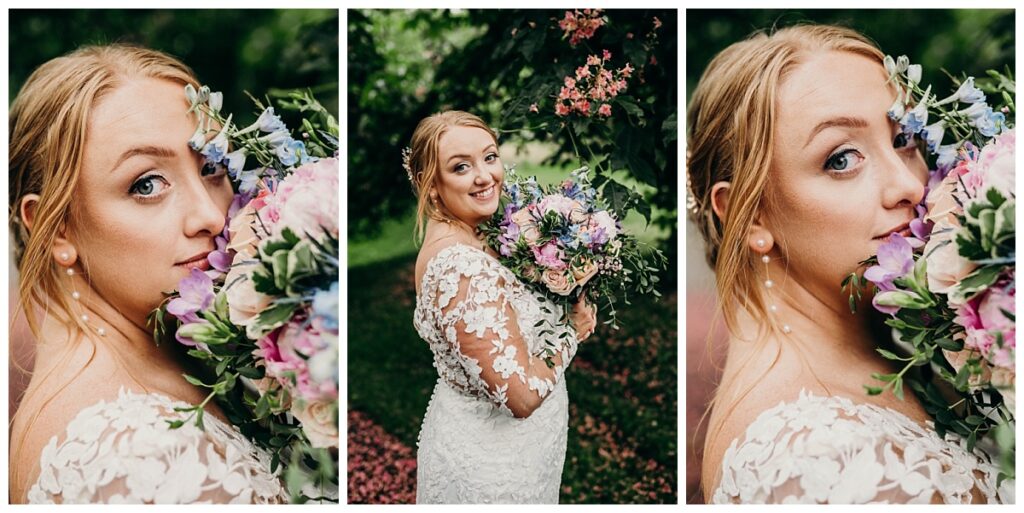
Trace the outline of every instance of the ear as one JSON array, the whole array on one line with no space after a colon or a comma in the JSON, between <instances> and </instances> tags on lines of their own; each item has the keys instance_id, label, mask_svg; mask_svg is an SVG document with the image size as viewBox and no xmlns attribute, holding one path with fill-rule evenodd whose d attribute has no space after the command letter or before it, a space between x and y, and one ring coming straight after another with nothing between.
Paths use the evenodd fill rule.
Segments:
<instances>
[{"instance_id":1,"label":"ear","mask_svg":"<svg viewBox=\"0 0 1024 513\"><path fill-rule=\"evenodd\" d=\"M749 229L747 237L749 249L758 254L767 254L772 248L774 244L774 239L771 232L764 222L764 216L760 213L756 215L753 223ZM712 186L711 197L712 210L719 219L724 219L728 211L731 183L722 181L716 183Z\"/></svg>"},{"instance_id":2,"label":"ear","mask_svg":"<svg viewBox=\"0 0 1024 513\"><path fill-rule=\"evenodd\" d=\"M66 224L62 223L57 236L52 242L50 250L53 257L59 265L69 267L77 261L77 251L74 245L66 236ZM28 194L23 196L19 204L19 209L21 220L28 231L31 232L35 221L34 216L40 198L38 194Z\"/></svg>"}]
</instances>

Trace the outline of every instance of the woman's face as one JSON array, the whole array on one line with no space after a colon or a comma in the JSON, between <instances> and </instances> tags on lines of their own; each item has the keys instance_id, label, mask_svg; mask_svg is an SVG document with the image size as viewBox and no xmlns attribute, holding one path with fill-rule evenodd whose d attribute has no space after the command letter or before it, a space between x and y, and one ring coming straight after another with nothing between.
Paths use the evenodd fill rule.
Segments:
<instances>
[{"instance_id":1,"label":"woman's face","mask_svg":"<svg viewBox=\"0 0 1024 513\"><path fill-rule=\"evenodd\" d=\"M487 131L476 127L452 126L441 136L438 143L439 171L435 182L439 200L453 216L473 227L493 215L498 206L504 172L495 141Z\"/></svg>"},{"instance_id":2,"label":"woman's face","mask_svg":"<svg viewBox=\"0 0 1024 513\"><path fill-rule=\"evenodd\" d=\"M191 268L208 269L206 254L215 249L214 237L221 232L233 192L222 168L204 167L204 159L187 145L197 125L194 115L189 114L183 86L171 81L149 78L130 78L98 101L89 118L81 173L75 197L71 238L94 290L136 324L142 325L147 314L164 300L162 293L176 289L179 280L189 274Z\"/></svg>"},{"instance_id":3,"label":"woman's face","mask_svg":"<svg viewBox=\"0 0 1024 513\"><path fill-rule=\"evenodd\" d=\"M824 51L810 54L786 76L779 90L773 162L769 183L775 208L768 216L769 228L788 260L790 277L825 294L835 294L842 279L856 268L859 262L873 254L892 231L903 231L907 235L907 224L914 216L914 207L922 198L927 177L927 167L915 143L900 135L898 125L886 116L895 98L895 90L889 85L882 65L866 57L847 52Z\"/></svg>"}]
</instances>

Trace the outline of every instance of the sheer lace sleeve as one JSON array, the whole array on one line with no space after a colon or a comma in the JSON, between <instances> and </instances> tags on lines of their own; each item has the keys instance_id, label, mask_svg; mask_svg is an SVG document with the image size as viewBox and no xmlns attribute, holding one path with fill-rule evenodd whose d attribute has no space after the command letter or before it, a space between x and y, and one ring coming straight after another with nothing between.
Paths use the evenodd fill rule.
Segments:
<instances>
[{"instance_id":1,"label":"sheer lace sleeve","mask_svg":"<svg viewBox=\"0 0 1024 513\"><path fill-rule=\"evenodd\" d=\"M67 427L65 440L59 444L55 435L45 447L40 455L40 474L28 494L29 503L277 503L287 498L277 477L269 472L269 458L257 450L239 433L211 416L204 418L205 432L189 421L179 429L170 430L165 420L183 417L172 409L180 405L163 396L151 394L135 394L122 390L115 402L102 401L81 411Z\"/></svg>"},{"instance_id":2,"label":"sheer lace sleeve","mask_svg":"<svg viewBox=\"0 0 1024 513\"><path fill-rule=\"evenodd\" d=\"M578 348L575 332L560 319L554 304L534 296L494 259L480 251L463 246L453 246L438 254L426 272L424 294L434 318L426 322L438 331L437 337L426 336L435 354L435 363L443 378L456 390L486 399L508 414L519 418L529 416L555 388ZM550 354L551 367L543 358Z\"/></svg>"},{"instance_id":3,"label":"sheer lace sleeve","mask_svg":"<svg viewBox=\"0 0 1024 513\"><path fill-rule=\"evenodd\" d=\"M764 412L749 426L742 441L735 439L723 457L721 479L712 499L713 503L933 503L1012 502L1013 480L1006 480L996 488L998 469L981 450L967 451L965 442L950 434L943 440L933 431L894 411L867 404L856 404L842 397L817 397L803 393L798 401L779 405Z\"/></svg>"}]
</instances>

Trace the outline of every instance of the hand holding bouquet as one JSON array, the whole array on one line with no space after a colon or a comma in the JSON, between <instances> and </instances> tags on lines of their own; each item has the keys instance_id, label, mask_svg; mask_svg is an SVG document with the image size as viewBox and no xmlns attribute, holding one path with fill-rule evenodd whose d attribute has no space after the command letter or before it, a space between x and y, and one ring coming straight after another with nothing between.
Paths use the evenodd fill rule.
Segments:
<instances>
[{"instance_id":1,"label":"hand holding bouquet","mask_svg":"<svg viewBox=\"0 0 1024 513\"><path fill-rule=\"evenodd\" d=\"M584 167L575 171L564 182L544 188L533 178L523 178L509 168L503 188L503 204L496 215L481 227L481 231L490 247L500 255L500 261L518 277L562 307L567 316L572 304L585 294L594 303L608 308L609 323L616 327L615 306L617 299L631 292L659 294L655 287L658 280L655 272L664 265L664 256L653 247L645 254L643 245L632 235L624 231L617 215L606 207L588 178L588 168Z\"/></svg>"}]
</instances>

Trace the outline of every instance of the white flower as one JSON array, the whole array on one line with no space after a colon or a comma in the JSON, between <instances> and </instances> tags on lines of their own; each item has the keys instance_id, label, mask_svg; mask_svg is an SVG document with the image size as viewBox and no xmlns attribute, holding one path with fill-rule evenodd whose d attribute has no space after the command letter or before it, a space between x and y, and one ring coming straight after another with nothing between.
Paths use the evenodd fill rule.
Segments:
<instances>
[{"instance_id":1,"label":"white flower","mask_svg":"<svg viewBox=\"0 0 1024 513\"><path fill-rule=\"evenodd\" d=\"M485 331L495 324L497 315L497 308L493 307L480 307L467 311L463 319L466 326L465 333L475 333L477 337L482 337Z\"/></svg>"},{"instance_id":2,"label":"white flower","mask_svg":"<svg viewBox=\"0 0 1024 513\"><path fill-rule=\"evenodd\" d=\"M339 447L338 430L338 421L333 401L295 401L290 411L301 424L303 430L313 447L320 448Z\"/></svg>"},{"instance_id":3,"label":"white flower","mask_svg":"<svg viewBox=\"0 0 1024 513\"><path fill-rule=\"evenodd\" d=\"M492 365L492 369L501 375L502 379L508 379L514 373L518 373L523 370L515 359L517 352L516 346L509 345L504 347L504 351L498 354L493 361Z\"/></svg>"}]
</instances>

